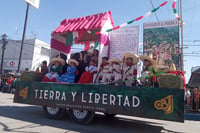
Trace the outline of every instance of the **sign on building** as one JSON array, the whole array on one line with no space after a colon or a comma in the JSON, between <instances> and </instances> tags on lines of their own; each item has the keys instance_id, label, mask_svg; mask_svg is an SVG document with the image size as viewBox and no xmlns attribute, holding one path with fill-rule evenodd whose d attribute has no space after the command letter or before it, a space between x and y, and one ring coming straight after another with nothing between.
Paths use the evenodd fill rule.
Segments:
<instances>
[{"instance_id":1,"label":"sign on building","mask_svg":"<svg viewBox=\"0 0 200 133\"><path fill-rule=\"evenodd\" d=\"M24 1L32 6L37 9L39 8L39 6L40 0L24 0Z\"/></svg>"}]
</instances>

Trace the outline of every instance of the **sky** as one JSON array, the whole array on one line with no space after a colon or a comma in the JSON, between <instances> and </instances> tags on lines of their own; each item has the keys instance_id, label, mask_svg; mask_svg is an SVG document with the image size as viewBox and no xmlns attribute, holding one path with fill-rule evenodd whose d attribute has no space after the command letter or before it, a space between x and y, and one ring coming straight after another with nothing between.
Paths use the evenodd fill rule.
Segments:
<instances>
[{"instance_id":1,"label":"sky","mask_svg":"<svg viewBox=\"0 0 200 133\"><path fill-rule=\"evenodd\" d=\"M26 38L32 38L36 37L39 39L48 43L50 42L51 32L57 28L62 20L66 18L75 18L90 15L107 11L111 10L114 23L115 27L116 26L123 23L133 19L144 14L152 9L152 4L151 6L150 0L111 0L40 0L40 5L39 10L31 7L29 11L28 25L27 26ZM184 67L186 71L186 79L188 82L190 75L191 71L191 67L196 66L200 66L200 45L200 38L199 34L200 26L199 28L200 20L200 0L182 0L183 4L183 19L185 23L184 28L184 45L190 45L184 47L184 54L185 52L184 61ZM0 10L1 14L0 23L0 35L6 33L9 39L21 39L22 35L26 8L26 3L22 0L1 0L1 6ZM159 20L164 20L175 19L172 9L172 4L173 0L165 6L165 7L158 9L157 15ZM131 26L140 26L140 42L143 42L142 29L143 31L143 23L148 22L157 22L155 15L152 15L147 18L141 20L130 25ZM155 7L156 7L166 0L152 0Z\"/></svg>"}]
</instances>

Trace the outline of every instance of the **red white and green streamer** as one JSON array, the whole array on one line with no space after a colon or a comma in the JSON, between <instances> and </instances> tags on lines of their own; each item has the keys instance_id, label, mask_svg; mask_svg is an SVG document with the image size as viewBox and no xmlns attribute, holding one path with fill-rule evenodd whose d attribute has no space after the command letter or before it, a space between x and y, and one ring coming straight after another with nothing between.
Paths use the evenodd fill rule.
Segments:
<instances>
[{"instance_id":1,"label":"red white and green streamer","mask_svg":"<svg viewBox=\"0 0 200 133\"><path fill-rule=\"evenodd\" d=\"M173 4L172 5L173 11L176 18L179 22L180 26L183 26L184 24L184 22L178 14L178 12L176 8L176 1L178 0L174 0Z\"/></svg>"},{"instance_id":2,"label":"red white and green streamer","mask_svg":"<svg viewBox=\"0 0 200 133\"><path fill-rule=\"evenodd\" d=\"M114 30L117 30L118 29L126 26L142 19L149 16L154 13L158 11L160 8L164 6L172 0L167 0L169 1L166 1L162 3L157 7L146 13L142 16L140 16L132 20L122 24L118 26L114 27L110 29L108 29L105 31L103 32L110 32ZM179 16L175 7L176 3L176 0L174 0L173 5L172 4L173 11L176 17L180 24L181 25L183 25L183 21L182 20ZM100 32L96 32L88 31L89 34L95 34L97 35L102 33Z\"/></svg>"}]
</instances>

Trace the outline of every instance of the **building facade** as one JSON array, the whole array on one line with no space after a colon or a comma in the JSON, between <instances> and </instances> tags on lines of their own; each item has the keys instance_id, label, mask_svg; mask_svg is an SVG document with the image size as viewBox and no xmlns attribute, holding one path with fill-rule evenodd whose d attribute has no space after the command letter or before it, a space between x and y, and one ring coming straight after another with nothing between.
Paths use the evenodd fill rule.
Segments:
<instances>
[{"instance_id":1,"label":"building facade","mask_svg":"<svg viewBox=\"0 0 200 133\"><path fill-rule=\"evenodd\" d=\"M42 61L46 60L49 64L50 56L50 45L40 40L36 39L27 39L29 40L25 40L22 52L22 56L21 61L20 71L28 70L31 71L35 71L37 67L39 67L42 62ZM21 40L8 40L5 51L3 65L3 69L4 73L10 72L13 71L17 71L19 60L20 50L21 44ZM0 50L0 56L2 56L2 47ZM1 61L1 57L0 59Z\"/></svg>"}]
</instances>

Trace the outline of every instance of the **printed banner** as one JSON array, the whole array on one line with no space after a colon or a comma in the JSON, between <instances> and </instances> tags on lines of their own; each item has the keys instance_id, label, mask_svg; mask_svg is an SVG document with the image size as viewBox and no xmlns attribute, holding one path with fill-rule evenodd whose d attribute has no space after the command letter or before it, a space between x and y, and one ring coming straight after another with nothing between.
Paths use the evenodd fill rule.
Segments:
<instances>
[{"instance_id":1,"label":"printed banner","mask_svg":"<svg viewBox=\"0 0 200 133\"><path fill-rule=\"evenodd\" d=\"M172 63L173 63L177 66L175 67L179 67L179 30L178 21L176 20L171 20L167 21L163 21L150 23L144 23L144 36L143 34L144 40L144 55L148 55L151 54L156 61L160 68L161 67L167 67Z\"/></svg>"},{"instance_id":2,"label":"printed banner","mask_svg":"<svg viewBox=\"0 0 200 133\"><path fill-rule=\"evenodd\" d=\"M111 32L109 32L110 42L110 58L117 58L121 59L122 58L122 54L128 52L132 52L138 55L139 53L139 26L133 26L129 27L125 27L115 30Z\"/></svg>"},{"instance_id":3,"label":"printed banner","mask_svg":"<svg viewBox=\"0 0 200 133\"><path fill-rule=\"evenodd\" d=\"M56 106L62 108L78 109L83 110L87 110L107 113L118 114L148 118L167 120L173 121L184 122L184 91L181 89L147 88L137 87L115 86L99 85L73 84L46 83L32 82L34 83L26 82L20 82L17 88L17 92L15 93L14 102L21 103L31 104L35 105L52 106Z\"/></svg>"},{"instance_id":4,"label":"printed banner","mask_svg":"<svg viewBox=\"0 0 200 133\"><path fill-rule=\"evenodd\" d=\"M37 9L39 8L40 0L24 0L24 1L32 6Z\"/></svg>"}]
</instances>

